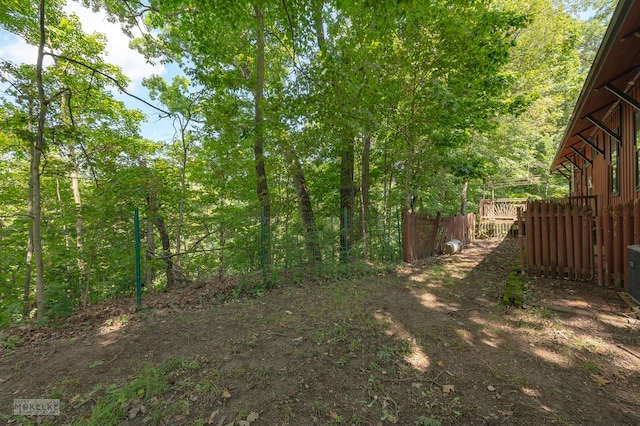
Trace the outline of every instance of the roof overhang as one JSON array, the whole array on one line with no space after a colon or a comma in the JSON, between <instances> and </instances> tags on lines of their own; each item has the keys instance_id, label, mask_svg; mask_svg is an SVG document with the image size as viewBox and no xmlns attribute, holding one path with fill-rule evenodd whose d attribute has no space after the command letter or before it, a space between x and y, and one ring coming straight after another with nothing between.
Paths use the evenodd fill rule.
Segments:
<instances>
[{"instance_id":1,"label":"roof overhang","mask_svg":"<svg viewBox=\"0 0 640 426\"><path fill-rule=\"evenodd\" d=\"M557 171L564 164L568 166L577 155L576 151L586 145L594 144L591 138L597 131L602 130L611 135L612 130L601 127L620 102L635 102L626 95L640 79L640 0L620 0L617 6L584 85L551 166L551 172ZM600 153L601 147L593 151Z\"/></svg>"}]
</instances>

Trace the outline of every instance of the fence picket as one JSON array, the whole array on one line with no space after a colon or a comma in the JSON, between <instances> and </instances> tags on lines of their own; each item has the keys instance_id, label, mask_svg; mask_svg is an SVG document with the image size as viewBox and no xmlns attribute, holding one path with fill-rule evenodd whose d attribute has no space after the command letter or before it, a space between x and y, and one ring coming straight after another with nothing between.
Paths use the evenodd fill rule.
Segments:
<instances>
[{"instance_id":1,"label":"fence picket","mask_svg":"<svg viewBox=\"0 0 640 426\"><path fill-rule=\"evenodd\" d=\"M627 265L628 261L627 246L640 243L640 200L608 207L596 218L590 205L574 205L552 202L529 202L522 218L523 224L518 226L523 230L521 253L522 270L532 274L542 274L555 277L589 281L597 277L598 284L607 286L626 287L628 279Z\"/></svg>"}]
</instances>

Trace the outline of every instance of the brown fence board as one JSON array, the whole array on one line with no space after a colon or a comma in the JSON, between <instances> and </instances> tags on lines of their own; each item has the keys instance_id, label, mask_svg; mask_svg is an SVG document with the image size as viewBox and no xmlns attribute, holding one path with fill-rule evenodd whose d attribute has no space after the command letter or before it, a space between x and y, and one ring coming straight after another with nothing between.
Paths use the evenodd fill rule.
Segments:
<instances>
[{"instance_id":1,"label":"brown fence board","mask_svg":"<svg viewBox=\"0 0 640 426\"><path fill-rule=\"evenodd\" d=\"M531 274L538 274L553 277L586 280L593 278L594 264L593 259L594 221L591 208L587 206L573 206L562 203L537 201L528 203L524 216L524 226L518 226L524 230L524 241L521 245L521 255L522 269Z\"/></svg>"},{"instance_id":2,"label":"brown fence board","mask_svg":"<svg viewBox=\"0 0 640 426\"><path fill-rule=\"evenodd\" d=\"M604 279L602 271L604 270L604 266L603 237L603 221L602 216L598 216L595 221L596 245L595 247L596 253L595 253L597 265L596 266L596 271L601 271L597 274L598 278L598 285L604 285Z\"/></svg>"},{"instance_id":3,"label":"brown fence board","mask_svg":"<svg viewBox=\"0 0 640 426\"><path fill-rule=\"evenodd\" d=\"M443 244L453 239L457 239L466 244L472 241L475 237L476 218L474 214L458 215L442 218L440 213L433 217L422 214L409 212L408 208L404 209L402 226L403 244L403 262L411 262L429 257L441 252Z\"/></svg>"},{"instance_id":4,"label":"brown fence board","mask_svg":"<svg viewBox=\"0 0 640 426\"><path fill-rule=\"evenodd\" d=\"M628 257L627 246L640 243L640 199L631 202L607 206L601 215L594 218L591 207L547 202L529 202L523 216L523 225L518 227L524 230L521 247L522 270L532 274L537 274L581 280L591 280L597 277L598 284L625 288L628 282Z\"/></svg>"}]
</instances>

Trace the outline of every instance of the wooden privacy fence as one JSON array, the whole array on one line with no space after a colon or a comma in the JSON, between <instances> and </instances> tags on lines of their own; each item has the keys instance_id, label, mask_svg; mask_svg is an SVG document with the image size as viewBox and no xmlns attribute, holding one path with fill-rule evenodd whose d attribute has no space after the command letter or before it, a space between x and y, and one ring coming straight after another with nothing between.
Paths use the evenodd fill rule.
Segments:
<instances>
[{"instance_id":1,"label":"wooden privacy fence","mask_svg":"<svg viewBox=\"0 0 640 426\"><path fill-rule=\"evenodd\" d=\"M571 279L582 280L589 280L593 278L593 222L592 211L589 206L575 206L555 202L541 201L529 201L523 216L520 209L518 215L518 227L520 239L520 257L523 271L527 271L530 275L542 275L557 278L567 277Z\"/></svg>"},{"instance_id":2,"label":"wooden privacy fence","mask_svg":"<svg viewBox=\"0 0 640 426\"><path fill-rule=\"evenodd\" d=\"M594 217L590 205L571 205L557 202L539 201L527 203L527 210L523 213L519 211L518 222L520 241L520 254L522 269L530 274L579 280L592 280L597 276L598 284L625 288L628 284L628 258L627 246L640 243L640 199L633 202L607 207L599 217Z\"/></svg>"},{"instance_id":3,"label":"wooden privacy fence","mask_svg":"<svg viewBox=\"0 0 640 426\"><path fill-rule=\"evenodd\" d=\"M475 238L476 217L473 213L465 215L458 215L442 218L439 212L435 217L417 213L411 213L408 209L404 209L402 226L403 242L403 262L409 262L426 258L442 252L442 245L455 238L466 244Z\"/></svg>"},{"instance_id":4,"label":"wooden privacy fence","mask_svg":"<svg viewBox=\"0 0 640 426\"><path fill-rule=\"evenodd\" d=\"M596 236L596 266L598 273L598 284L603 285L612 285L620 287L627 287L629 282L628 275L628 253L627 246L640 243L640 198L628 203L614 206L609 206L601 215L596 218L595 226Z\"/></svg>"}]
</instances>

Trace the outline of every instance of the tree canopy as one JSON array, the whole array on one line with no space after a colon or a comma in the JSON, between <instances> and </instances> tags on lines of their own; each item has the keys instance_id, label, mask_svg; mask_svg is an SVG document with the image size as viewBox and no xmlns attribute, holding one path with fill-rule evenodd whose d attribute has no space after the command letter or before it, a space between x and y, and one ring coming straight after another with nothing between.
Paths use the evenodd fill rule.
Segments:
<instances>
[{"instance_id":1,"label":"tree canopy","mask_svg":"<svg viewBox=\"0 0 640 426\"><path fill-rule=\"evenodd\" d=\"M273 282L288 276L295 265L329 265L347 252L363 260L394 261L398 255L397 222L399 209L446 214L476 210L482 195L544 197L563 195L567 182L547 172L550 160L615 4L610 1L476 0L393 1L339 0L140 1L84 0L83 5L105 12L131 36L136 25L144 31L130 43L151 62L176 64L182 72L169 80L150 74L144 81L149 99L172 122L175 132L172 141L147 140L140 134L145 115L115 97L129 84L124 71L105 61L105 36L83 32L78 16L67 13L61 0L13 0L0 4L0 27L39 47L37 65L17 64L0 57L0 250L0 307L6 320L29 316L63 315L78 306L133 290L133 208L142 211L145 279L147 290L183 285L212 277L250 277L266 260Z\"/></svg>"}]
</instances>

